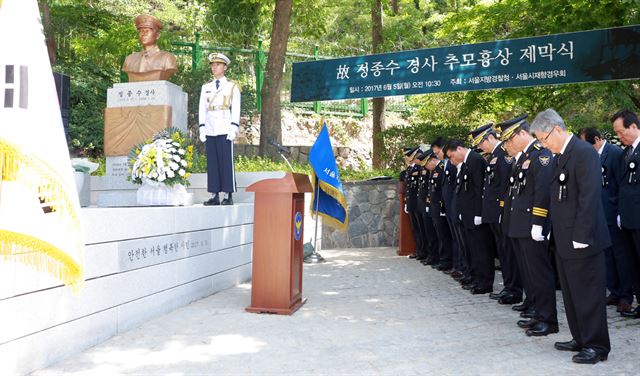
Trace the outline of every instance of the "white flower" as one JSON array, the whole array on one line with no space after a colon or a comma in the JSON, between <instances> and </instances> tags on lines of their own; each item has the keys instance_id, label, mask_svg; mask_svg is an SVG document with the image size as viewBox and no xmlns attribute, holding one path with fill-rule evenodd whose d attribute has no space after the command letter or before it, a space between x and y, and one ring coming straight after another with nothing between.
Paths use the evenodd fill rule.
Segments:
<instances>
[{"instance_id":1,"label":"white flower","mask_svg":"<svg viewBox=\"0 0 640 376\"><path fill-rule=\"evenodd\" d=\"M174 162L170 162L169 165L170 169L174 171L179 169L179 165L178 164Z\"/></svg>"},{"instance_id":2,"label":"white flower","mask_svg":"<svg viewBox=\"0 0 640 376\"><path fill-rule=\"evenodd\" d=\"M181 145L177 142L172 142L172 146L173 145L177 147L178 147Z\"/></svg>"},{"instance_id":3,"label":"white flower","mask_svg":"<svg viewBox=\"0 0 640 376\"><path fill-rule=\"evenodd\" d=\"M174 148L170 148L167 150L171 153L174 153L178 150Z\"/></svg>"},{"instance_id":4,"label":"white flower","mask_svg":"<svg viewBox=\"0 0 640 376\"><path fill-rule=\"evenodd\" d=\"M186 160L183 160L179 163L184 167L188 166L187 165L187 164Z\"/></svg>"},{"instance_id":5,"label":"white flower","mask_svg":"<svg viewBox=\"0 0 640 376\"><path fill-rule=\"evenodd\" d=\"M178 172L178 173L180 176L184 176L186 172L185 171L184 169L180 169Z\"/></svg>"},{"instance_id":6,"label":"white flower","mask_svg":"<svg viewBox=\"0 0 640 376\"><path fill-rule=\"evenodd\" d=\"M185 154L185 150L183 149L178 149L178 154L183 155Z\"/></svg>"},{"instance_id":7,"label":"white flower","mask_svg":"<svg viewBox=\"0 0 640 376\"><path fill-rule=\"evenodd\" d=\"M154 179L158 178L158 173L154 171L154 173L153 171L150 175L150 177Z\"/></svg>"},{"instance_id":8,"label":"white flower","mask_svg":"<svg viewBox=\"0 0 640 376\"><path fill-rule=\"evenodd\" d=\"M173 159L174 161L179 162L181 161L181 158L179 156L175 155L174 154Z\"/></svg>"},{"instance_id":9,"label":"white flower","mask_svg":"<svg viewBox=\"0 0 640 376\"><path fill-rule=\"evenodd\" d=\"M166 173L166 174L168 178L172 178L175 177L175 173L173 171L169 170Z\"/></svg>"},{"instance_id":10,"label":"white flower","mask_svg":"<svg viewBox=\"0 0 640 376\"><path fill-rule=\"evenodd\" d=\"M166 181L166 178L164 174L161 174L158 178L157 180L160 182L164 181L165 179Z\"/></svg>"}]
</instances>

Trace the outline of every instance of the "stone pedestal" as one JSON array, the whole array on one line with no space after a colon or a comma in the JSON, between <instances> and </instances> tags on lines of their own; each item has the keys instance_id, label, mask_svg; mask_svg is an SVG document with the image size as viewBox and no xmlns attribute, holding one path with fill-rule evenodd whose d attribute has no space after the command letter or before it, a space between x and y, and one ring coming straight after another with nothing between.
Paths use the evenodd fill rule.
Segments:
<instances>
[{"instance_id":1,"label":"stone pedestal","mask_svg":"<svg viewBox=\"0 0 640 376\"><path fill-rule=\"evenodd\" d=\"M107 93L107 107L105 111L105 135L104 139L106 162L106 175L112 177L127 177L128 171L126 156L135 145L148 139L154 134L168 127L176 127L186 132L188 110L187 106L188 96L179 86L167 81L146 81L115 84Z\"/></svg>"}]
</instances>

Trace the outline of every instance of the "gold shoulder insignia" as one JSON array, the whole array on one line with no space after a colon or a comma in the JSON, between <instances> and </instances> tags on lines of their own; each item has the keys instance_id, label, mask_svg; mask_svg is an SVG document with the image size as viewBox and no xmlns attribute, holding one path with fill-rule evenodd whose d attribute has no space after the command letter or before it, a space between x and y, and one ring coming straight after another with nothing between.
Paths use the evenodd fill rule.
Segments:
<instances>
[{"instance_id":1,"label":"gold shoulder insignia","mask_svg":"<svg viewBox=\"0 0 640 376\"><path fill-rule=\"evenodd\" d=\"M535 142L534 145L533 145L536 150L542 150L543 146L538 142Z\"/></svg>"}]
</instances>

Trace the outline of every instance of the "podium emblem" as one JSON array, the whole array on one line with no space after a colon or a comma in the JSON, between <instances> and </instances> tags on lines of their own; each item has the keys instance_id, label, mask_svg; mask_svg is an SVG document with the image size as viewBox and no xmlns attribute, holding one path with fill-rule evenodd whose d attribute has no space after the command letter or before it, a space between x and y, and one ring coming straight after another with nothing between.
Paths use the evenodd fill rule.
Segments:
<instances>
[{"instance_id":1,"label":"podium emblem","mask_svg":"<svg viewBox=\"0 0 640 376\"><path fill-rule=\"evenodd\" d=\"M296 212L294 220L294 237L296 241L300 240L300 239L302 232L302 216L301 212Z\"/></svg>"}]
</instances>

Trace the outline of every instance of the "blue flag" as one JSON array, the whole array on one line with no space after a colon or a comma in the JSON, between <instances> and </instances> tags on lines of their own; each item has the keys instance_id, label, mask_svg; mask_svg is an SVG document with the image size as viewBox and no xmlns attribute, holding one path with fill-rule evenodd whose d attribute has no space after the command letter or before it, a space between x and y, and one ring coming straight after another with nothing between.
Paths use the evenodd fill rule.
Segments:
<instances>
[{"instance_id":1,"label":"blue flag","mask_svg":"<svg viewBox=\"0 0 640 376\"><path fill-rule=\"evenodd\" d=\"M327 223L345 232L348 225L348 215L346 201L343 188L334 155L327 127L325 122L317 139L311 149L309 156L309 161L314 171L312 200L311 205L311 213L319 214L324 218Z\"/></svg>"}]
</instances>

